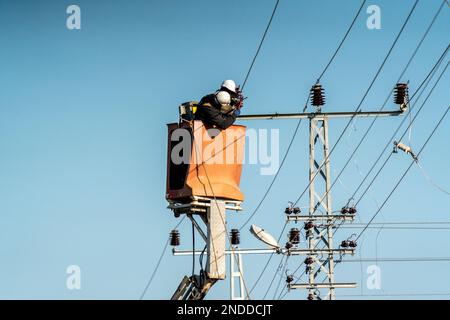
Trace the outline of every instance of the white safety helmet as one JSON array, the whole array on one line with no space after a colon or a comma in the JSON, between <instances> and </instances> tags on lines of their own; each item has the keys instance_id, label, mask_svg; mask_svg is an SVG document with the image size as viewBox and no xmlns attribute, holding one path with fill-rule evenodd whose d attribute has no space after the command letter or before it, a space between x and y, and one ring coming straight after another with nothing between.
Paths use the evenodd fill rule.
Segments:
<instances>
[{"instance_id":1,"label":"white safety helmet","mask_svg":"<svg viewBox=\"0 0 450 320\"><path fill-rule=\"evenodd\" d=\"M224 106L225 105L229 105L231 102L231 97L229 93L225 91L220 91L216 93L216 98L220 105Z\"/></svg>"},{"instance_id":2,"label":"white safety helmet","mask_svg":"<svg viewBox=\"0 0 450 320\"><path fill-rule=\"evenodd\" d=\"M225 80L222 84L221 88L222 87L225 88L231 91L232 92L236 93L236 83L232 80Z\"/></svg>"}]
</instances>

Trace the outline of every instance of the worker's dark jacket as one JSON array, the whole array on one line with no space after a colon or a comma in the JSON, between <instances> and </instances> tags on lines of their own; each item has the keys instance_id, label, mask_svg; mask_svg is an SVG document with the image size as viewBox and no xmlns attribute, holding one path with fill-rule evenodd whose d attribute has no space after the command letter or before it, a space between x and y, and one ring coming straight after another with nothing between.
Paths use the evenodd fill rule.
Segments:
<instances>
[{"instance_id":1,"label":"worker's dark jacket","mask_svg":"<svg viewBox=\"0 0 450 320\"><path fill-rule=\"evenodd\" d=\"M201 99L198 105L198 107L195 115L195 119L202 120L205 125L213 125L220 129L226 129L234 123L236 119L234 112L232 112L229 114L225 114L221 112L221 106L216 99L215 94L209 94Z\"/></svg>"}]
</instances>

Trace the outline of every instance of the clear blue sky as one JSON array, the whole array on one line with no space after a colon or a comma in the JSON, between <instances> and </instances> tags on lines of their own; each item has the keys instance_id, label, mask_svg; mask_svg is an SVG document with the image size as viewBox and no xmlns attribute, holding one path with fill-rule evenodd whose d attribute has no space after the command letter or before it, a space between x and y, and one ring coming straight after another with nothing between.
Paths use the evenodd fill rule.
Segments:
<instances>
[{"instance_id":1,"label":"clear blue sky","mask_svg":"<svg viewBox=\"0 0 450 320\"><path fill-rule=\"evenodd\" d=\"M165 207L166 123L176 121L178 104L214 91L223 79L232 78L242 82L275 1L82 1L26 1L0 0L0 298L77 299L137 299L144 289L170 230L177 221ZM282 1L245 90L248 98L243 112L294 112L300 109L308 91L336 47L359 5L359 1ZM347 41L322 81L327 93L326 110L354 110L370 82L412 5L412 0L376 0L369 3L381 6L382 30L367 30L365 8ZM415 166L375 221L450 221L449 197L433 188ZM307 125L305 121L275 185L253 222L278 235L284 222L283 210L289 200L295 200L308 181ZM429 0L420 2L383 71L363 105L364 110L373 110L381 105L440 4L441 0ZM383 292L449 292L448 262L425 263L381 263ZM377 239L379 257L450 256L449 230L384 230ZM343 206L361 178L356 165L365 173L401 119L379 120L339 183L333 190L334 209ZM405 76L413 92L449 42L449 9L445 7ZM438 183L450 188L448 136L450 119L446 120L421 157L422 165ZM190 273L192 259L172 256L168 251L146 298L168 299L184 275ZM449 76L447 72L412 129L412 146L419 148L448 103ZM371 197L366 197L358 208L363 222L368 220L410 161L404 154L397 154L374 185ZM259 165L245 165L241 187L246 196L243 213L229 215L229 228L240 226L259 201L272 177L259 175ZM369 120L359 119L334 153L332 167L338 172L369 124ZM361 281L365 294L382 294L365 288L365 265L354 263L337 266L336 281ZM250 128L280 128L281 150L284 154L296 121L246 122ZM246 257L244 270L248 284L253 284L267 257ZM82 30L66 29L66 6L77 3L81 8ZM82 290L66 289L66 267L79 264L82 271ZM376 230L369 230L359 248L362 257L375 257ZM254 298L262 298L279 260L278 256L255 291ZM228 298L228 280L213 287L209 298ZM330 139L334 142L345 124L345 119L330 124ZM242 247L262 246L247 232L242 233ZM190 224L180 226L184 248L189 248ZM304 299L305 292L292 292L287 299ZM338 232L337 241L346 238L354 229ZM294 269L301 259L290 258L289 269ZM342 294L361 294L360 287ZM306 196L299 205L308 205ZM397 108L390 100L387 108Z\"/></svg>"}]
</instances>

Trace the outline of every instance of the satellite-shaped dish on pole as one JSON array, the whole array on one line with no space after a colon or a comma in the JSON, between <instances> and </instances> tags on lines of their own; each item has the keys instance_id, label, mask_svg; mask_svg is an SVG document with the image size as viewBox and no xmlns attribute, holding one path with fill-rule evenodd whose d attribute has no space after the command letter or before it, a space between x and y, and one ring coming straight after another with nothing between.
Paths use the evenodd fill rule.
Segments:
<instances>
[{"instance_id":1,"label":"satellite-shaped dish on pole","mask_svg":"<svg viewBox=\"0 0 450 320\"><path fill-rule=\"evenodd\" d=\"M277 240L263 229L253 224L250 228L250 231L256 238L270 246L275 248L279 248L280 247L278 244Z\"/></svg>"}]
</instances>

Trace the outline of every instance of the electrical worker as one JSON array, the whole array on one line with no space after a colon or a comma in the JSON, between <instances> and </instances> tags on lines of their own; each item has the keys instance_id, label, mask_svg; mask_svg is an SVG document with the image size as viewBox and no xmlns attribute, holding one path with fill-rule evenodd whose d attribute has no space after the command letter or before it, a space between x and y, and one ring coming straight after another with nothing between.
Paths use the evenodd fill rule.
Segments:
<instances>
[{"instance_id":1,"label":"electrical worker","mask_svg":"<svg viewBox=\"0 0 450 320\"><path fill-rule=\"evenodd\" d=\"M222 84L219 90L212 94L207 95L202 98L198 104L198 107L195 116L196 120L202 120L205 125L215 126L220 129L226 129L233 124L240 113L240 110L243 105L243 101L244 99L241 92L233 80L225 80Z\"/></svg>"}]
</instances>

